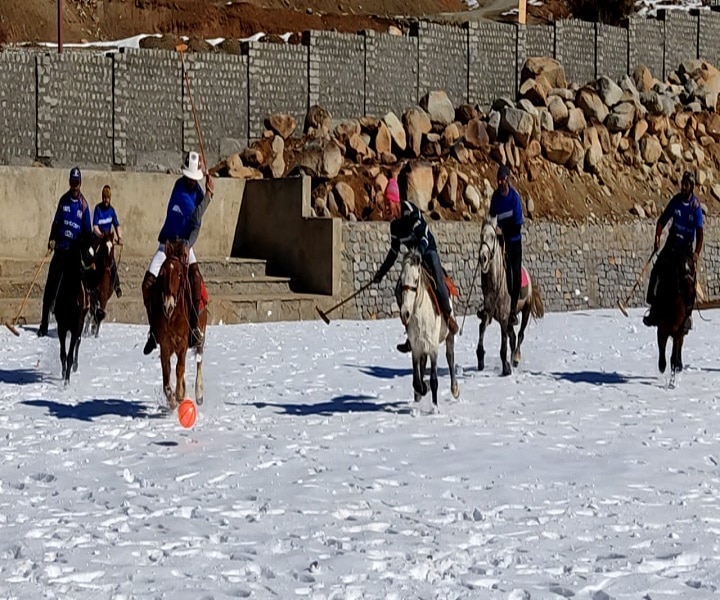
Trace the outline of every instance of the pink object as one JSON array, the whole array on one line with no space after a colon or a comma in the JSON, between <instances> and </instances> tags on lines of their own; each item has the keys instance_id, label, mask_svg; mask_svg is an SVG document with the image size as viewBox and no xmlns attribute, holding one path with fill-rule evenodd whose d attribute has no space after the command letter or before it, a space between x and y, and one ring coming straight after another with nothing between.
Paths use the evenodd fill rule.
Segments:
<instances>
[{"instance_id":1,"label":"pink object","mask_svg":"<svg viewBox=\"0 0 720 600\"><path fill-rule=\"evenodd\" d=\"M384 194L385 199L392 203L400 203L400 198L398 185L396 179L391 178L388 183L385 189Z\"/></svg>"},{"instance_id":2,"label":"pink object","mask_svg":"<svg viewBox=\"0 0 720 600\"><path fill-rule=\"evenodd\" d=\"M524 288L528 286L529 282L529 276L524 266L522 266L521 269L521 287Z\"/></svg>"}]
</instances>

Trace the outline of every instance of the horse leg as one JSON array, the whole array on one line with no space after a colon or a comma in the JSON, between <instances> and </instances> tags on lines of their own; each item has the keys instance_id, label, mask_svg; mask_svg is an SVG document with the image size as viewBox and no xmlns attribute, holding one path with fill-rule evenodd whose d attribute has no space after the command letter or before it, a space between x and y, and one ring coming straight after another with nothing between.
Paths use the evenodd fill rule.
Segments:
<instances>
[{"instance_id":1,"label":"horse leg","mask_svg":"<svg viewBox=\"0 0 720 600\"><path fill-rule=\"evenodd\" d=\"M81 337L79 334L74 336L75 341L75 345L73 361L73 372L77 372L79 363L78 359L79 353L79 349L81 341Z\"/></svg>"},{"instance_id":2,"label":"horse leg","mask_svg":"<svg viewBox=\"0 0 720 600\"><path fill-rule=\"evenodd\" d=\"M529 321L530 311L530 304L528 300L523 308L521 324L517 338L517 344L512 354L512 366L517 367L521 359L521 346L524 339L524 331Z\"/></svg>"},{"instance_id":3,"label":"horse leg","mask_svg":"<svg viewBox=\"0 0 720 600\"><path fill-rule=\"evenodd\" d=\"M203 395L204 395L203 386L202 371L203 351L203 347L201 344L196 350L196 369L195 392L196 405L202 405L204 400Z\"/></svg>"},{"instance_id":4,"label":"horse leg","mask_svg":"<svg viewBox=\"0 0 720 600\"><path fill-rule=\"evenodd\" d=\"M170 351L162 345L160 347L160 353L162 373L163 383L163 390L170 410L174 410L177 405L176 399L170 381L170 376L171 366L170 362L171 356Z\"/></svg>"},{"instance_id":5,"label":"horse leg","mask_svg":"<svg viewBox=\"0 0 720 600\"><path fill-rule=\"evenodd\" d=\"M66 331L62 327L58 325L58 335L60 342L60 358L61 362L62 376L63 380L66 380L66 366L67 362L66 341Z\"/></svg>"},{"instance_id":6,"label":"horse leg","mask_svg":"<svg viewBox=\"0 0 720 600\"><path fill-rule=\"evenodd\" d=\"M512 370L507 358L508 342L508 331L510 328L506 319L504 323L500 322L501 328L501 342L500 355L502 366L502 375L507 376L511 374ZM514 337L514 330L513 335Z\"/></svg>"},{"instance_id":7,"label":"horse leg","mask_svg":"<svg viewBox=\"0 0 720 600\"><path fill-rule=\"evenodd\" d=\"M451 392L454 398L459 398L459 390L455 370L454 348L455 340L455 336L452 334L448 334L446 341L446 358L450 372L451 382Z\"/></svg>"},{"instance_id":8,"label":"horse leg","mask_svg":"<svg viewBox=\"0 0 720 600\"><path fill-rule=\"evenodd\" d=\"M182 401L186 396L185 373L185 366L187 349L184 350L177 353L176 374L176 397L178 402Z\"/></svg>"},{"instance_id":9,"label":"horse leg","mask_svg":"<svg viewBox=\"0 0 720 600\"><path fill-rule=\"evenodd\" d=\"M478 344L476 349L476 353L478 364L478 371L484 370L484 358L485 354L484 347L484 337L487 326L489 322L489 319L485 313L483 313L480 318L479 329L479 337Z\"/></svg>"},{"instance_id":10,"label":"horse leg","mask_svg":"<svg viewBox=\"0 0 720 600\"><path fill-rule=\"evenodd\" d=\"M681 372L683 370L682 357L682 348L684 340L684 335L681 333L673 338L673 342L671 358L671 368L673 373L677 372Z\"/></svg>"},{"instance_id":11,"label":"horse leg","mask_svg":"<svg viewBox=\"0 0 720 600\"><path fill-rule=\"evenodd\" d=\"M70 332L70 341L66 357L65 370L65 385L69 385L71 369L73 371L76 371L74 362L75 354L75 349L77 341L77 337L75 332Z\"/></svg>"},{"instance_id":12,"label":"horse leg","mask_svg":"<svg viewBox=\"0 0 720 600\"><path fill-rule=\"evenodd\" d=\"M420 378L422 393L423 396L428 393L428 386L425 380L426 373L427 369L428 355L423 355L420 360Z\"/></svg>"},{"instance_id":13,"label":"horse leg","mask_svg":"<svg viewBox=\"0 0 720 600\"><path fill-rule=\"evenodd\" d=\"M419 402L424 394L423 389L423 384L421 372L420 363L421 358L413 355L412 359L413 371L413 380L414 398L415 402Z\"/></svg>"},{"instance_id":14,"label":"horse leg","mask_svg":"<svg viewBox=\"0 0 720 600\"><path fill-rule=\"evenodd\" d=\"M660 373L664 373L667 365L665 356L668 337L668 333L662 328L658 327L657 334L657 338L659 350L659 357L658 366Z\"/></svg>"},{"instance_id":15,"label":"horse leg","mask_svg":"<svg viewBox=\"0 0 720 600\"><path fill-rule=\"evenodd\" d=\"M437 353L430 356L430 386L432 393L432 400L434 409L437 410L437 395L438 389L437 360Z\"/></svg>"}]
</instances>

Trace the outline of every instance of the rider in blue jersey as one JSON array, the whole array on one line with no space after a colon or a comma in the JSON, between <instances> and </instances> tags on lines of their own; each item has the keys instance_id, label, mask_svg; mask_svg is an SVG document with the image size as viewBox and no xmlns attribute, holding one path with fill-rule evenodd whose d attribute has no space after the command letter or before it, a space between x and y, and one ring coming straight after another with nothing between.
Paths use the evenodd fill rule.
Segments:
<instances>
[{"instance_id":1,"label":"rider in blue jersey","mask_svg":"<svg viewBox=\"0 0 720 600\"><path fill-rule=\"evenodd\" d=\"M205 192L199 183L204 177L198 153L190 152L186 158L182 171L183 176L176 181L168 204L166 218L158 237L159 246L150 263L142 284L143 301L148 315L148 322L152 323L151 314L152 306L151 291L165 259L165 241L184 240L189 249L189 267L188 271L193 305L190 310L191 346L200 346L204 337L197 324L201 308L202 286L202 278L193 248L199 234L202 217L212 198L213 192L212 178L207 174ZM151 327L143 354L148 354L158 345Z\"/></svg>"},{"instance_id":2,"label":"rider in blue jersey","mask_svg":"<svg viewBox=\"0 0 720 600\"><path fill-rule=\"evenodd\" d=\"M692 172L686 171L683 175L681 182L681 191L672 198L659 218L656 227L654 246L654 252L658 251L662 233L668 222L672 222L666 242L652 270L647 295L647 302L651 308L642 320L646 326L658 326L658 316L654 307L657 299L656 295L660 278L668 267L692 253L696 266L703 244L703 214L699 199L694 193L695 177ZM689 315L685 325L687 331L691 326L691 320ZM688 308L688 316L692 311L692 305ZM695 247L693 252L693 242Z\"/></svg>"},{"instance_id":3,"label":"rider in blue jersey","mask_svg":"<svg viewBox=\"0 0 720 600\"><path fill-rule=\"evenodd\" d=\"M121 227L115 210L111 203L112 190L109 185L105 185L102 190L102 201L95 206L93 214L93 232L97 238L102 238L105 234L114 230L117 237L117 245L123 245ZM119 299L122 295L117 265L113 256L112 274L114 285L114 291Z\"/></svg>"}]
</instances>

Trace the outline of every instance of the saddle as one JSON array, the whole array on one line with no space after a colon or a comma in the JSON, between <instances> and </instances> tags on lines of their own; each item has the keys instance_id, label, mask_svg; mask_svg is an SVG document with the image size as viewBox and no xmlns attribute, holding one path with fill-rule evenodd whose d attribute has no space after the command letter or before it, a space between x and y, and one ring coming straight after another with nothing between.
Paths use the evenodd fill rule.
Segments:
<instances>
[{"instance_id":1,"label":"saddle","mask_svg":"<svg viewBox=\"0 0 720 600\"><path fill-rule=\"evenodd\" d=\"M441 312L439 302L437 298L437 283L434 277L424 264L422 266L423 271L426 276L427 288L436 314L440 316ZM460 294L459 290L453 279L443 269L446 285L451 298L459 298Z\"/></svg>"}]
</instances>

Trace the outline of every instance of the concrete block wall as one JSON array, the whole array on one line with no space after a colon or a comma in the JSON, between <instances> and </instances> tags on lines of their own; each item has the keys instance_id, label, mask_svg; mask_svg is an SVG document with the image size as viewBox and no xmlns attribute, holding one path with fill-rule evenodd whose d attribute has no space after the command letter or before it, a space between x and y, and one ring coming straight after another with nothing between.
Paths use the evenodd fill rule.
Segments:
<instances>
[{"instance_id":1,"label":"concrete block wall","mask_svg":"<svg viewBox=\"0 0 720 600\"><path fill-rule=\"evenodd\" d=\"M543 56L555 57L555 27L543 25L529 25L525 27L526 35L526 57ZM520 62L523 62L523 58L520 56Z\"/></svg>"},{"instance_id":2,"label":"concrete block wall","mask_svg":"<svg viewBox=\"0 0 720 600\"><path fill-rule=\"evenodd\" d=\"M183 86L181 58L178 53L160 50L128 50L114 55L115 122L114 157L115 164L143 170L161 171L178 168L182 161L183 137Z\"/></svg>"},{"instance_id":3,"label":"concrete block wall","mask_svg":"<svg viewBox=\"0 0 720 600\"><path fill-rule=\"evenodd\" d=\"M360 35L345 34L329 31L309 31L304 34L304 42L308 45L311 77L310 96L310 105L318 104L328 110L334 118L338 120L358 117L364 114L365 106L365 39Z\"/></svg>"},{"instance_id":4,"label":"concrete block wall","mask_svg":"<svg viewBox=\"0 0 720 600\"><path fill-rule=\"evenodd\" d=\"M391 110L399 116L405 109L418 103L418 75L419 71L418 40L417 35L401 36L383 34L370 30L364 32L365 36L365 102L364 115L382 116Z\"/></svg>"},{"instance_id":5,"label":"concrete block wall","mask_svg":"<svg viewBox=\"0 0 720 600\"><path fill-rule=\"evenodd\" d=\"M503 95L513 98L518 85L517 77L518 63L518 27L510 24L487 22L469 24L468 34L469 46L469 89L468 98L469 102L489 106L495 98Z\"/></svg>"},{"instance_id":6,"label":"concrete block wall","mask_svg":"<svg viewBox=\"0 0 720 600\"><path fill-rule=\"evenodd\" d=\"M185 61L190 83L190 89L197 113L206 154L210 167L233 150L238 151L246 146L248 138L248 69L246 56L202 53L189 55ZM199 151L200 146L192 113L190 99L187 87L183 81L183 151L188 152L192 150Z\"/></svg>"},{"instance_id":7,"label":"concrete block wall","mask_svg":"<svg viewBox=\"0 0 720 600\"><path fill-rule=\"evenodd\" d=\"M36 157L36 64L35 57L24 53L3 51L0 55L0 163L12 165L32 164Z\"/></svg>"},{"instance_id":8,"label":"concrete block wall","mask_svg":"<svg viewBox=\"0 0 720 600\"><path fill-rule=\"evenodd\" d=\"M664 79L665 24L663 20L632 18L629 21L629 70L631 71L640 64L645 65L649 68L653 76L659 79Z\"/></svg>"},{"instance_id":9,"label":"concrete block wall","mask_svg":"<svg viewBox=\"0 0 720 600\"><path fill-rule=\"evenodd\" d=\"M606 75L616 80L623 75L628 73L628 28L614 27L599 23L597 29L596 70L597 76Z\"/></svg>"},{"instance_id":10,"label":"concrete block wall","mask_svg":"<svg viewBox=\"0 0 720 600\"><path fill-rule=\"evenodd\" d=\"M672 10L664 12L665 25L665 64L664 71L667 75L678 68L683 61L696 59L698 55L698 32L699 22L698 15L689 12Z\"/></svg>"},{"instance_id":11,"label":"concrete block wall","mask_svg":"<svg viewBox=\"0 0 720 600\"><path fill-rule=\"evenodd\" d=\"M417 35L419 42L419 87L418 94L421 98L430 91L440 89L445 90L448 96L455 106L467 102L468 98L468 30L449 25L443 25L422 21L417 25Z\"/></svg>"},{"instance_id":12,"label":"concrete block wall","mask_svg":"<svg viewBox=\"0 0 720 600\"><path fill-rule=\"evenodd\" d=\"M111 165L113 156L113 99L112 88L113 66L111 56L77 53L45 54L37 57L37 126L38 130L37 149L38 157L52 159L56 166L66 166L72 164L97 165Z\"/></svg>"},{"instance_id":13,"label":"concrete block wall","mask_svg":"<svg viewBox=\"0 0 720 600\"><path fill-rule=\"evenodd\" d=\"M698 58L708 60L717 66L720 62L720 12L702 11L699 15L698 44Z\"/></svg>"},{"instance_id":14,"label":"concrete block wall","mask_svg":"<svg viewBox=\"0 0 720 600\"><path fill-rule=\"evenodd\" d=\"M565 225L548 222L529 222L524 230L523 258L530 275L540 288L547 311L563 311L590 308L613 308L619 297L626 298L650 253L655 224L652 220L640 220L635 222L615 225ZM455 304L456 312L462 314L466 307L468 316L473 316L481 300L478 280L468 302L479 249L480 224L464 223L432 223L431 228L435 236L443 265L460 287L461 299ZM342 293L345 297L369 281L384 259L389 247L389 226L385 223L343 223L342 266ZM344 316L367 318L396 316L398 310L394 296L394 289L400 274L401 260L399 256L397 263L379 286L374 286L358 296ZM720 246L717 223L709 221L706 225L706 245L700 264L699 280L708 297L720 295ZM644 306L647 278L630 302L631 306Z\"/></svg>"},{"instance_id":15,"label":"concrete block wall","mask_svg":"<svg viewBox=\"0 0 720 600\"><path fill-rule=\"evenodd\" d=\"M596 60L596 40L595 23L591 23L577 20L565 20L555 22L555 58L563 64L569 82L582 84L595 78Z\"/></svg>"},{"instance_id":16,"label":"concrete block wall","mask_svg":"<svg viewBox=\"0 0 720 600\"><path fill-rule=\"evenodd\" d=\"M264 119L271 114L281 112L293 115L301 128L309 106L308 101L315 103L309 96L309 89L318 89L320 78L320 71L317 64L310 68L308 58L308 46L302 45L278 44L263 42L249 42L246 48L248 60L249 112L249 138L259 138L264 130Z\"/></svg>"}]
</instances>

